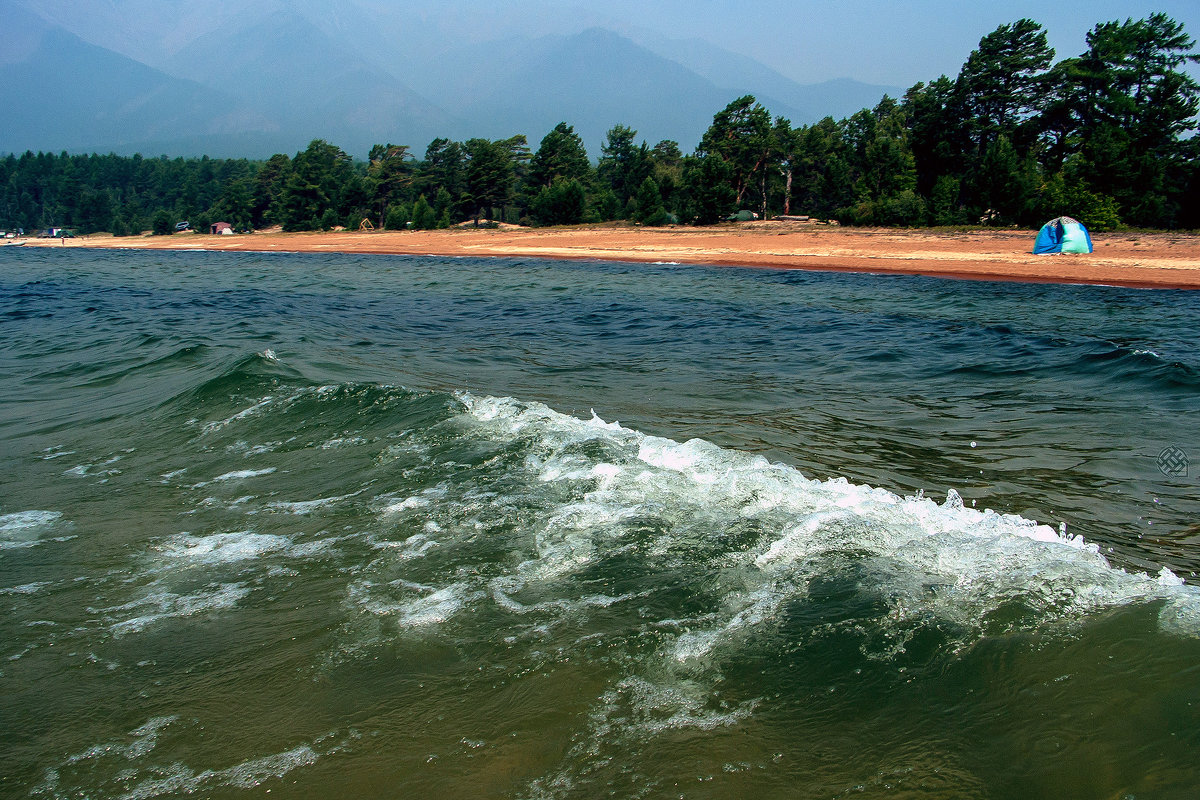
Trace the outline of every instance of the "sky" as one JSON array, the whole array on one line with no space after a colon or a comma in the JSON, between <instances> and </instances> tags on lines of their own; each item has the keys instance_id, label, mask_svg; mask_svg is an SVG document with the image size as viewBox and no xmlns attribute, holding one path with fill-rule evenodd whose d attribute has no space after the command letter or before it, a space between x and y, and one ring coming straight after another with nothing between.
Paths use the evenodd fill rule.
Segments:
<instances>
[{"instance_id":1,"label":"sky","mask_svg":"<svg viewBox=\"0 0 1200 800\"><path fill-rule=\"evenodd\" d=\"M1200 38L1200 0L1089 0L1061 0L980 2L976 0L771 0L610 0L589 4L532 0L500 0L493 5L501 13L527 18L541 6L575 6L576 13L567 19L617 22L627 29L646 28L665 32L673 38L699 37L754 58L801 83L814 83L835 78L849 77L869 83L906 87L945 74L953 77L982 37L999 26L1026 17L1043 24L1057 60L1080 54L1086 47L1085 34L1099 22L1143 18L1161 10L1181 23L1194 39ZM1200 77L1195 64L1188 71ZM548 22L550 28L568 21Z\"/></svg>"},{"instance_id":2,"label":"sky","mask_svg":"<svg viewBox=\"0 0 1200 800\"><path fill-rule=\"evenodd\" d=\"M419 35L404 41L404 30L388 30L399 46L432 54L454 40L485 41L505 37L576 33L589 26L606 27L634 38L700 38L757 60L800 83L816 83L837 78L852 78L871 84L905 87L943 75L954 76L983 35L1026 16L1044 25L1058 60L1080 54L1086 47L1085 34L1099 22L1143 18L1159 10L1182 22L1193 39L1200 39L1200 0L833 0L438 0L258 0L252 8L305 10L350 29L369 23L372 9L391 11L387 16L411 21L410 31ZM105 41L102 31L76 30L84 37L143 59L152 52L130 52L150 43L170 51L201 32L196 27L237 24L249 9L238 0L212 0L207 15L191 0L105 0L122 11L122 17L142 34L122 44L121 37ZM15 0L63 20L79 19L77 0ZM1200 64L1187 70L1200 80ZM435 30L440 43L427 38Z\"/></svg>"}]
</instances>

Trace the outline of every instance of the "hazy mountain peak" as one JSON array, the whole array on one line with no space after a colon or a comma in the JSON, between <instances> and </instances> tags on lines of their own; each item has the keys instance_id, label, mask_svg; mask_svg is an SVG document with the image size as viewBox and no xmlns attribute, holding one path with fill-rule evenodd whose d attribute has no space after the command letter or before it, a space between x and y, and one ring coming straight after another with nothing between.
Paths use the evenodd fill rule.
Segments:
<instances>
[{"instance_id":1,"label":"hazy mountain peak","mask_svg":"<svg viewBox=\"0 0 1200 800\"><path fill-rule=\"evenodd\" d=\"M45 34L52 27L42 17L9 0L0 0L0 17L3 21L0 25L0 65L19 63L26 60L36 52Z\"/></svg>"},{"instance_id":2,"label":"hazy mountain peak","mask_svg":"<svg viewBox=\"0 0 1200 800\"><path fill-rule=\"evenodd\" d=\"M876 103L888 87L870 87L852 82L801 86L754 60L697 38L672 39L620 23L615 31L601 10L579 8L567 15L561 3L543 2L547 16L535 25L519 26L498 11L459 1L446 7L410 9L382 0L264 0L251 6L224 0L198 6L172 0L109 0L81 6L66 0L0 0L6 19L25 22L0 28L0 64L24 65L25 71L12 77L81 92L82 105L118 115L136 107L142 116L123 131L67 130L67 113L56 132L54 111L36 126L35 148L89 147L191 141L190 147L205 147L200 137L214 131L249 134L277 130L270 148L299 149L311 138L323 137L360 156L377 142L404 141L418 151L433 137L508 136L522 132L534 142L561 120L573 124L594 152L612 125L629 124L646 140L673 139L686 145L697 141L715 113L735 97L752 92L771 112L805 124L826 115L843 116ZM29 136L17 137L22 115L34 115L37 103L20 105L16 120L0 133L0 150L31 146ZM41 41L50 30L72 31L78 38L62 45L65 54L43 52ZM116 82L102 80L103 74L128 74L131 62L162 71ZM84 40L113 57L126 56L119 69L95 53L83 54ZM261 136L246 155L269 156ZM228 137L218 144L225 154L238 143ZM183 96L191 103L187 115L176 107ZM160 123L150 119L157 107L166 114ZM479 41L490 28L494 38Z\"/></svg>"}]
</instances>

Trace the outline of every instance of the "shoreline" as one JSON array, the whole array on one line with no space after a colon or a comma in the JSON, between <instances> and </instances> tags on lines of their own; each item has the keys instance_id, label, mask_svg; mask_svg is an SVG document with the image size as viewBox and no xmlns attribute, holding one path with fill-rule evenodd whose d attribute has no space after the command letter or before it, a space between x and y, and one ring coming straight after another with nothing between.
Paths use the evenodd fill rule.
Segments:
<instances>
[{"instance_id":1,"label":"shoreline","mask_svg":"<svg viewBox=\"0 0 1200 800\"><path fill-rule=\"evenodd\" d=\"M103 233L72 239L25 239L24 246L120 249L369 254L560 259L684 264L939 277L949 279L1122 286L1127 288L1200 289L1200 235L1181 233L1094 233L1094 253L1034 256L1030 251L1036 232L1011 230L958 232L827 227L801 223L757 222L702 228L655 228L600 226L529 229L509 227L494 229L456 228L432 231L311 232L285 233L273 230L230 236L186 232L165 236L114 237Z\"/></svg>"}]
</instances>

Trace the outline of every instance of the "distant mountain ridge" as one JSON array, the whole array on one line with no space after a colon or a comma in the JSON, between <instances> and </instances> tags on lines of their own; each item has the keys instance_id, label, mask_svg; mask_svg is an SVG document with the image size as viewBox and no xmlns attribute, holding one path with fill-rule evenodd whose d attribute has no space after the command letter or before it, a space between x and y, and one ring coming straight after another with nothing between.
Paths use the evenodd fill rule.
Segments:
<instances>
[{"instance_id":1,"label":"distant mountain ridge","mask_svg":"<svg viewBox=\"0 0 1200 800\"><path fill-rule=\"evenodd\" d=\"M509 68L496 70L497 85L503 88L469 101L463 98L463 115L479 122L489 137L521 132L529 132L535 143L557 123L564 120L573 125L595 158L608 129L617 124L627 125L652 144L663 139L675 139L689 150L700 138L715 113L734 97L673 61L667 60L606 29L588 29L572 36L550 37L526 45L525 59L508 59Z\"/></svg>"},{"instance_id":2,"label":"distant mountain ridge","mask_svg":"<svg viewBox=\"0 0 1200 800\"><path fill-rule=\"evenodd\" d=\"M640 42L649 49L686 67L718 87L743 94L752 94L777 115L788 117L795 124L810 124L828 116L838 119L847 117L864 108L873 108L885 94L897 97L905 91L903 87L869 84L847 78L830 80L809 84L802 84L753 59L724 49L705 41L696 39L677 40L654 37Z\"/></svg>"},{"instance_id":3,"label":"distant mountain ridge","mask_svg":"<svg viewBox=\"0 0 1200 800\"><path fill-rule=\"evenodd\" d=\"M240 30L219 29L199 38L173 56L170 63L173 72L213 86L236 87L240 95L275 119L286 130L306 131L306 140L324 138L355 154L365 155L372 144L393 141L398 134L423 144L436 137L457 134L465 127L456 117L419 95L387 71L361 57L336 38L325 33L302 16L279 11L254 25Z\"/></svg>"},{"instance_id":4,"label":"distant mountain ridge","mask_svg":"<svg viewBox=\"0 0 1200 800\"><path fill-rule=\"evenodd\" d=\"M98 146L119 148L186 131L199 136L226 136L243 133L264 134L274 130L274 123L231 95L200 84L166 74L114 52L86 42L62 28L50 26L17 10L4 8L6 23L18 24L22 50L0 64L0 103L8 117L0 135L0 149L14 151L29 149L85 149Z\"/></svg>"},{"instance_id":5,"label":"distant mountain ridge","mask_svg":"<svg viewBox=\"0 0 1200 800\"><path fill-rule=\"evenodd\" d=\"M150 35L147 22L119 37L122 9L141 8L148 0L119 0L78 9L70 27L87 34L86 15L96 16L95 30L120 41L123 55L68 31L44 8L34 15L30 2L0 0L9 46L0 56L0 100L10 112L0 132L0 152L30 149L259 157L302 149L312 138L325 138L361 159L374 143L404 143L418 156L432 138L506 137L523 132L534 146L560 120L573 125L595 159L606 131L616 124L628 125L650 143L673 138L686 151L694 147L717 111L738 96L752 92L772 113L805 125L827 115L842 117L876 103L888 89L849 81L802 86L754 60L697 40L641 42L598 26L570 34L444 45L434 56L434 44L407 49L396 31L422 32L401 18L381 18L367 33L346 22L363 6L355 0L341 0L337 25L318 24L314 3L305 14L269 1L256 13L240 7L238 25L208 25L186 42L180 24L170 28L172 46L146 49L157 69L130 56Z\"/></svg>"}]
</instances>

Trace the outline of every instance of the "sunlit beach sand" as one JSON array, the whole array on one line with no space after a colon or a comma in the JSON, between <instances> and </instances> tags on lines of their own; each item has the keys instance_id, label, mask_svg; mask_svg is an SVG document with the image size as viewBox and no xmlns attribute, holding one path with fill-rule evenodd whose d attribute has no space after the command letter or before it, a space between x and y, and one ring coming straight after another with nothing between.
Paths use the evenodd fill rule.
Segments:
<instances>
[{"instance_id":1,"label":"sunlit beach sand","mask_svg":"<svg viewBox=\"0 0 1200 800\"><path fill-rule=\"evenodd\" d=\"M1032 255L1033 231L951 231L815 228L810 225L767 222L705 228L579 227L538 229L456 229L433 231L283 233L276 230L238 236L217 236L189 233L168 236L114 237L103 234L68 240L29 240L29 244L52 247L92 247L183 250L319 252L525 257L710 264L772 268L928 275L970 279L1099 284L1152 288L1200 288L1200 235L1178 233L1097 233L1094 254Z\"/></svg>"}]
</instances>

